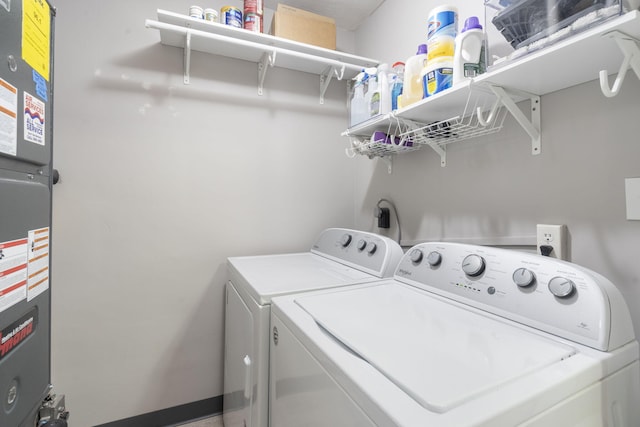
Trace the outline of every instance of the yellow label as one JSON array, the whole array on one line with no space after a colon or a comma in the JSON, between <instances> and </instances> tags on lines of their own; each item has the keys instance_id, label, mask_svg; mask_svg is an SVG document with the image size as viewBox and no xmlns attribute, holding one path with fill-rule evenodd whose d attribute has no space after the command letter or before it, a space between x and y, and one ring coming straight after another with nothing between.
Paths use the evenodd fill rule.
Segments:
<instances>
[{"instance_id":1,"label":"yellow label","mask_svg":"<svg viewBox=\"0 0 640 427\"><path fill-rule=\"evenodd\" d=\"M23 0L22 39L22 58L33 68L48 81L50 76L50 27L51 21L49 4L44 0Z\"/></svg>"}]
</instances>

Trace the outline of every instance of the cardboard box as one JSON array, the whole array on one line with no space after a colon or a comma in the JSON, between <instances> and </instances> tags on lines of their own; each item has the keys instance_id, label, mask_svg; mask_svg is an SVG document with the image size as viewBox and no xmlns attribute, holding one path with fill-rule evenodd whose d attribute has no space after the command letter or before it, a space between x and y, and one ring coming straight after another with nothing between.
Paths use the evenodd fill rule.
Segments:
<instances>
[{"instance_id":1,"label":"cardboard box","mask_svg":"<svg viewBox=\"0 0 640 427\"><path fill-rule=\"evenodd\" d=\"M284 4L278 4L277 9L274 15L271 27L270 34L276 36L329 49L336 50L336 28L334 19L289 6Z\"/></svg>"}]
</instances>

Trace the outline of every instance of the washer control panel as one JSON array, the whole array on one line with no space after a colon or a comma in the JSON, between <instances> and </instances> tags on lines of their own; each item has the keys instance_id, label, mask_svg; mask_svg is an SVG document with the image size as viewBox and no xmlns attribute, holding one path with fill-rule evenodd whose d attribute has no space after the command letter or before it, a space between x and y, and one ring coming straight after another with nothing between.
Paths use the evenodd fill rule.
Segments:
<instances>
[{"instance_id":1,"label":"washer control panel","mask_svg":"<svg viewBox=\"0 0 640 427\"><path fill-rule=\"evenodd\" d=\"M403 255L403 251L397 242L389 238L372 233L355 230L339 228L331 228L323 231L311 248L311 252L374 275L381 278L393 276L396 267Z\"/></svg>"},{"instance_id":2,"label":"washer control panel","mask_svg":"<svg viewBox=\"0 0 640 427\"><path fill-rule=\"evenodd\" d=\"M400 262L395 274L395 279L400 281L477 308L589 346L603 350L608 349L613 319L631 322L627 307L620 293L610 281L598 274L577 265L551 258L524 252L480 246L438 242L420 244L410 249ZM630 329L632 333L624 332L630 341L634 339L632 325L625 325L624 330Z\"/></svg>"}]
</instances>

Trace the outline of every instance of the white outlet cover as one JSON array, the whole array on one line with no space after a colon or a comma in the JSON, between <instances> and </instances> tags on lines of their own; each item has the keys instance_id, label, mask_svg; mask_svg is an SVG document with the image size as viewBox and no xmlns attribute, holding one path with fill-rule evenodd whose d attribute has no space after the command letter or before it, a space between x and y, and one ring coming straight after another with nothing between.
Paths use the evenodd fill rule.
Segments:
<instances>
[{"instance_id":1,"label":"white outlet cover","mask_svg":"<svg viewBox=\"0 0 640 427\"><path fill-rule=\"evenodd\" d=\"M640 220L640 178L626 178L625 181L626 205L626 214L627 220Z\"/></svg>"}]
</instances>

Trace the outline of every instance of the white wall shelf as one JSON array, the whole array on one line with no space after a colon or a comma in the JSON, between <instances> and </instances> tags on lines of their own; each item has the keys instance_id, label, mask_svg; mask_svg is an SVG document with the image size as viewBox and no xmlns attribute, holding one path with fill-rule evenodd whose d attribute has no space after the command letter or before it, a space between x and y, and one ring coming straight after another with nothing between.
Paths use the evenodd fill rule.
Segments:
<instances>
[{"instance_id":1,"label":"white wall shelf","mask_svg":"<svg viewBox=\"0 0 640 427\"><path fill-rule=\"evenodd\" d=\"M477 108L484 114L493 108L494 103L498 101L496 112L503 106L512 114L531 138L532 144L532 154L540 154L540 96L599 78L605 96L614 96L624 75L630 67L640 77L640 11L631 11L545 48L506 63L474 79L381 117L377 117L349 129L342 134L352 138L352 147L360 141L366 141L376 130L398 135L404 132L400 123L414 122L416 129L423 129L423 138L417 138L418 142L428 144L441 156L441 166L446 165L446 144L478 136L484 133L455 134L449 133L445 142L435 142L428 133L430 127L462 118L480 121L481 127L484 116L478 114ZM514 103L530 99L530 118L524 116ZM613 88L609 89L608 74L620 70L620 74ZM470 99L474 99L478 107L468 108ZM491 130L499 130L501 125L491 122ZM389 151L378 156L391 156L398 152Z\"/></svg>"},{"instance_id":2,"label":"white wall shelf","mask_svg":"<svg viewBox=\"0 0 640 427\"><path fill-rule=\"evenodd\" d=\"M278 67L320 75L320 103L324 103L324 94L333 77L339 80L354 78L364 67L375 67L380 63L375 60L306 44L265 34L253 32L159 9L157 9L158 20L146 20L145 27L160 30L161 44L184 48L184 83L189 84L191 51L195 51L239 59L256 63L258 70L258 92L261 96L267 71L270 67Z\"/></svg>"}]
</instances>

